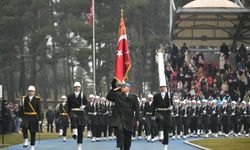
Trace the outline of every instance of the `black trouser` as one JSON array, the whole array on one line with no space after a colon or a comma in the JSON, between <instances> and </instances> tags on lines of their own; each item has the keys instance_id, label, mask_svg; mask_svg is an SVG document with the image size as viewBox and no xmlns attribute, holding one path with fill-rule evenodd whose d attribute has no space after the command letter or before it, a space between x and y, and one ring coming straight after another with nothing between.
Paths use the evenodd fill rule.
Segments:
<instances>
[{"instance_id":1,"label":"black trouser","mask_svg":"<svg viewBox=\"0 0 250 150\"><path fill-rule=\"evenodd\" d=\"M66 136L67 132L67 127L64 127L62 128L63 132L63 136Z\"/></svg>"},{"instance_id":2,"label":"black trouser","mask_svg":"<svg viewBox=\"0 0 250 150\"><path fill-rule=\"evenodd\" d=\"M144 121L140 121L139 123L138 130L138 136L141 136L142 134L144 123Z\"/></svg>"},{"instance_id":3,"label":"black trouser","mask_svg":"<svg viewBox=\"0 0 250 150\"><path fill-rule=\"evenodd\" d=\"M211 129L212 133L218 133L218 121L217 121L213 119L211 121Z\"/></svg>"},{"instance_id":4,"label":"black trouser","mask_svg":"<svg viewBox=\"0 0 250 150\"><path fill-rule=\"evenodd\" d=\"M242 122L244 126L244 129L248 135L249 132L249 128L248 119L247 117L243 117L242 120Z\"/></svg>"},{"instance_id":5,"label":"black trouser","mask_svg":"<svg viewBox=\"0 0 250 150\"><path fill-rule=\"evenodd\" d=\"M197 128L198 118L196 117L191 117L190 125L191 133L195 133L193 132L197 133L197 130L198 126Z\"/></svg>"},{"instance_id":6,"label":"black trouser","mask_svg":"<svg viewBox=\"0 0 250 150\"><path fill-rule=\"evenodd\" d=\"M132 133L129 131L128 131L125 129L124 128L121 124L119 128L118 126L117 135L117 147L120 147L120 150L130 150L131 145L131 141Z\"/></svg>"},{"instance_id":7,"label":"black trouser","mask_svg":"<svg viewBox=\"0 0 250 150\"><path fill-rule=\"evenodd\" d=\"M36 145L35 144L36 136L36 132L30 132L31 137L30 144L32 146ZM23 136L24 139L27 139L28 137L28 129L26 128L22 128Z\"/></svg>"},{"instance_id":8,"label":"black trouser","mask_svg":"<svg viewBox=\"0 0 250 150\"><path fill-rule=\"evenodd\" d=\"M114 131L114 127L110 127L109 126L108 131L109 134L107 134L111 137L113 135Z\"/></svg>"},{"instance_id":9,"label":"black trouser","mask_svg":"<svg viewBox=\"0 0 250 150\"><path fill-rule=\"evenodd\" d=\"M107 125L102 125L101 128L101 134L103 131L103 137L107 137Z\"/></svg>"},{"instance_id":10,"label":"black trouser","mask_svg":"<svg viewBox=\"0 0 250 150\"><path fill-rule=\"evenodd\" d=\"M78 125L77 128L78 133L76 134L78 134L77 137L77 143L82 143L83 141L83 137L84 125Z\"/></svg>"},{"instance_id":11,"label":"black trouser","mask_svg":"<svg viewBox=\"0 0 250 150\"><path fill-rule=\"evenodd\" d=\"M182 130L182 126L181 119L180 117L176 117L176 125L177 135L181 135L180 134Z\"/></svg>"},{"instance_id":12,"label":"black trouser","mask_svg":"<svg viewBox=\"0 0 250 150\"><path fill-rule=\"evenodd\" d=\"M164 133L164 137L162 143L162 144L167 145L168 145L169 141L169 133L168 128L164 127L163 131Z\"/></svg>"},{"instance_id":13,"label":"black trouser","mask_svg":"<svg viewBox=\"0 0 250 150\"><path fill-rule=\"evenodd\" d=\"M182 130L184 133L184 135L187 135L188 133L188 118L186 117L182 117L182 126L183 126Z\"/></svg>"},{"instance_id":14,"label":"black trouser","mask_svg":"<svg viewBox=\"0 0 250 150\"><path fill-rule=\"evenodd\" d=\"M97 125L96 128L96 137L101 137L102 130L102 126L101 125Z\"/></svg>"},{"instance_id":15,"label":"black trouser","mask_svg":"<svg viewBox=\"0 0 250 150\"><path fill-rule=\"evenodd\" d=\"M209 129L209 124L208 123L209 121L208 116L204 115L203 114L201 118L202 120L202 126L203 132L207 134Z\"/></svg>"},{"instance_id":16,"label":"black trouser","mask_svg":"<svg viewBox=\"0 0 250 150\"><path fill-rule=\"evenodd\" d=\"M93 137L97 137L97 130L98 126L95 125L91 125L92 138Z\"/></svg>"},{"instance_id":17,"label":"black trouser","mask_svg":"<svg viewBox=\"0 0 250 150\"><path fill-rule=\"evenodd\" d=\"M47 124L47 131L48 133L50 128L52 133L53 131L53 121L48 121Z\"/></svg>"}]
</instances>

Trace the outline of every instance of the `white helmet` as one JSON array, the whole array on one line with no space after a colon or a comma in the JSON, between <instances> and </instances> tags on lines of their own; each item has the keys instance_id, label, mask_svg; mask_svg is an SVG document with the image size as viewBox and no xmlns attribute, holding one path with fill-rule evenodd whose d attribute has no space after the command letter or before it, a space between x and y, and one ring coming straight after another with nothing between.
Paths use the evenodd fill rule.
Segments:
<instances>
[{"instance_id":1,"label":"white helmet","mask_svg":"<svg viewBox=\"0 0 250 150\"><path fill-rule=\"evenodd\" d=\"M31 84L28 88L28 91L35 91L35 87L32 85Z\"/></svg>"},{"instance_id":2,"label":"white helmet","mask_svg":"<svg viewBox=\"0 0 250 150\"><path fill-rule=\"evenodd\" d=\"M74 87L81 87L81 83L79 82L75 82L74 85Z\"/></svg>"},{"instance_id":3,"label":"white helmet","mask_svg":"<svg viewBox=\"0 0 250 150\"><path fill-rule=\"evenodd\" d=\"M227 100L223 99L225 100L222 100L222 103L227 103Z\"/></svg>"},{"instance_id":4,"label":"white helmet","mask_svg":"<svg viewBox=\"0 0 250 150\"><path fill-rule=\"evenodd\" d=\"M192 100L192 103L196 103L196 100Z\"/></svg>"},{"instance_id":5,"label":"white helmet","mask_svg":"<svg viewBox=\"0 0 250 150\"><path fill-rule=\"evenodd\" d=\"M146 102L146 98L142 98L141 101L142 102Z\"/></svg>"},{"instance_id":6,"label":"white helmet","mask_svg":"<svg viewBox=\"0 0 250 150\"><path fill-rule=\"evenodd\" d=\"M64 94L63 96L62 94L61 99L67 99L67 98Z\"/></svg>"},{"instance_id":7,"label":"white helmet","mask_svg":"<svg viewBox=\"0 0 250 150\"><path fill-rule=\"evenodd\" d=\"M89 98L94 98L95 97L92 93L91 95L90 93Z\"/></svg>"},{"instance_id":8,"label":"white helmet","mask_svg":"<svg viewBox=\"0 0 250 150\"><path fill-rule=\"evenodd\" d=\"M232 101L232 104L235 105L236 105L236 101Z\"/></svg>"},{"instance_id":9,"label":"white helmet","mask_svg":"<svg viewBox=\"0 0 250 150\"><path fill-rule=\"evenodd\" d=\"M152 94L148 94L147 97L149 98L153 98L153 95Z\"/></svg>"},{"instance_id":10,"label":"white helmet","mask_svg":"<svg viewBox=\"0 0 250 150\"><path fill-rule=\"evenodd\" d=\"M100 96L96 95L95 97L96 99L100 99Z\"/></svg>"}]
</instances>

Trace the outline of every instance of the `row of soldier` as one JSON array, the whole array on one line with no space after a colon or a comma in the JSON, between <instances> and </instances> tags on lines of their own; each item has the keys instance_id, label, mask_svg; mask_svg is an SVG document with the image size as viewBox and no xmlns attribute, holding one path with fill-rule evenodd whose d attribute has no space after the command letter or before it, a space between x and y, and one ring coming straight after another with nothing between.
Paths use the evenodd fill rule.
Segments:
<instances>
[{"instance_id":1,"label":"row of soldier","mask_svg":"<svg viewBox=\"0 0 250 150\"><path fill-rule=\"evenodd\" d=\"M60 135L65 143L68 126L70 127L73 134L73 138L77 140L77 149L81 150L81 145L83 137L83 132L86 126L88 130L88 136L91 137L93 142L108 139L113 139L114 134L118 138L120 134L124 134L128 137L132 136L141 139L145 132L146 139L153 142L158 140L162 141L165 150L167 149L168 143L168 133L171 133L173 139L182 137L185 138L190 135L199 137L202 133L205 137L209 137L210 133L216 138L221 131L227 138L232 133L236 136L243 132L248 137L250 124L250 104L243 101L240 105L233 101L229 103L224 99L219 107L216 100L209 101L205 100L200 101L192 100L186 100L180 101L178 97L173 96L167 90L166 86L160 86L160 92L154 95L149 94L147 98L138 99L135 95L129 93L130 84L122 85L122 90L127 89L127 92L118 92L119 88L113 88L106 98L101 98L97 96L90 95L88 99L81 93L81 84L77 81L74 85L75 92L70 95L61 97L62 101L57 107L57 119L60 125ZM35 95L35 87L31 85L28 89L28 95L23 97L21 102L20 115L22 119L22 124L24 143L24 147L28 147L28 130L30 131L31 137L31 149L34 150L36 133L41 122L41 117L40 98ZM127 102L133 110L129 111L130 116L120 116L118 108L119 104L125 102L121 107L128 108ZM129 126L126 130L124 122L129 120ZM130 149L131 142L127 143L127 149ZM129 117L125 121L123 117ZM126 101L121 99L126 97ZM130 129L132 124L134 129ZM114 118L115 114L119 117ZM121 122L122 126L118 127ZM127 109L122 110L127 112ZM132 130L132 135L129 134Z\"/></svg>"},{"instance_id":2,"label":"row of soldier","mask_svg":"<svg viewBox=\"0 0 250 150\"><path fill-rule=\"evenodd\" d=\"M208 136L218 137L218 135L222 135L226 137L232 135L237 137L243 132L247 138L249 136L250 120L250 103L247 103L243 100L242 103L237 103L233 100L230 104L225 100L222 101L220 105L218 105L218 102L214 100L209 101L205 99L201 101L191 100L180 100L175 98L173 106L171 122L172 126L171 134L173 139L187 138L189 136L197 137L199 136L210 137ZM92 143L100 140L114 139L115 130L112 126L111 118L112 114L112 110L114 106L114 103L107 101L105 97L100 98L99 96L89 95L89 103L87 106L87 114L88 122L87 126L88 132L88 137L92 137ZM147 99L143 98L139 100L140 104L140 119L138 127L134 126L133 139L145 139L152 142L156 141L162 138L159 133L160 130L157 123L156 117L152 115L153 113L153 108L152 104L153 100L153 95L149 93Z\"/></svg>"}]
</instances>

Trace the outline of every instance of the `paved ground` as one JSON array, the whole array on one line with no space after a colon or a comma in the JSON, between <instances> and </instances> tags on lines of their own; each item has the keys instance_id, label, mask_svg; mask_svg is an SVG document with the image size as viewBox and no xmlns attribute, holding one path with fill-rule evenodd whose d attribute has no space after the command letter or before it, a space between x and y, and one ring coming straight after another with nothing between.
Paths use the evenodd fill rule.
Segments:
<instances>
[{"instance_id":1,"label":"paved ground","mask_svg":"<svg viewBox=\"0 0 250 150\"><path fill-rule=\"evenodd\" d=\"M67 142L63 142L59 139L55 139L53 140L46 140L42 141L39 143L37 142L36 146L36 150L72 150L76 149L76 143L73 139L69 139ZM92 143L89 139L84 139L84 141L82 147L83 150L116 150L115 145L116 147L115 141L104 141ZM161 150L163 146L160 142L150 143L149 143L144 140L134 140L136 141L132 141L132 145L131 150ZM184 140L170 140L169 149L172 150L199 150L196 148L188 145L184 143ZM29 148L23 148L21 144L20 145L16 145L8 148L3 149L5 150L29 150ZM189 140L191 139L187 139L185 140Z\"/></svg>"}]
</instances>

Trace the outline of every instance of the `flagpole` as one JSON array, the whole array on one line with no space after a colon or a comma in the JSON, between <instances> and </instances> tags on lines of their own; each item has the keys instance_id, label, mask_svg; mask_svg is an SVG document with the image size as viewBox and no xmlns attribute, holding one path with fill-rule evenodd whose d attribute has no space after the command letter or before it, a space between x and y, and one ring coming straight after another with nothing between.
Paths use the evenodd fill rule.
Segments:
<instances>
[{"instance_id":1,"label":"flagpole","mask_svg":"<svg viewBox=\"0 0 250 150\"><path fill-rule=\"evenodd\" d=\"M93 17L92 21L93 29L93 94L96 95L96 58L95 53L96 55L96 49L95 45L96 47L95 40L95 0L92 0L92 5Z\"/></svg>"}]
</instances>

